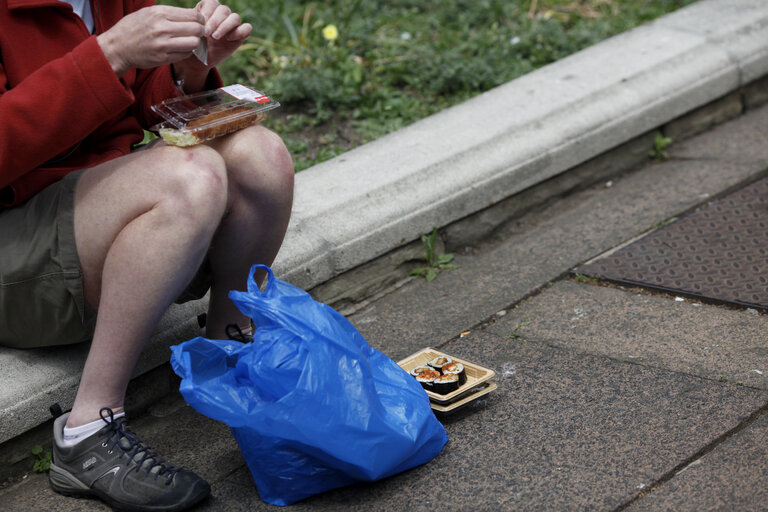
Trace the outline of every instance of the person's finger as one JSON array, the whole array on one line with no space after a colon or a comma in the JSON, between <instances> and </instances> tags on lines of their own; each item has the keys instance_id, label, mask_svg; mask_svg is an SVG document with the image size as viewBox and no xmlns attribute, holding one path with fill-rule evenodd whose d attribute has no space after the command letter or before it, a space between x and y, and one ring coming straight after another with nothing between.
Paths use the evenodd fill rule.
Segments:
<instances>
[{"instance_id":1,"label":"person's finger","mask_svg":"<svg viewBox=\"0 0 768 512\"><path fill-rule=\"evenodd\" d=\"M216 9L220 4L217 0L202 0L196 5L195 9L203 16L206 21L209 19Z\"/></svg>"},{"instance_id":2,"label":"person's finger","mask_svg":"<svg viewBox=\"0 0 768 512\"><path fill-rule=\"evenodd\" d=\"M170 38L163 44L162 49L163 52L168 55L176 53L181 53L188 57L190 56L191 52L197 48L200 42L200 37L184 36L180 37L174 37Z\"/></svg>"},{"instance_id":3,"label":"person's finger","mask_svg":"<svg viewBox=\"0 0 768 512\"><path fill-rule=\"evenodd\" d=\"M239 14L235 13L231 13L228 17L223 20L216 29L210 36L214 39L220 39L228 36L232 32L239 28L242 24L242 20Z\"/></svg>"},{"instance_id":4,"label":"person's finger","mask_svg":"<svg viewBox=\"0 0 768 512\"><path fill-rule=\"evenodd\" d=\"M253 28L250 23L245 23L240 25L237 29L229 33L225 38L229 41L233 41L244 40L249 37L251 33Z\"/></svg>"},{"instance_id":5,"label":"person's finger","mask_svg":"<svg viewBox=\"0 0 768 512\"><path fill-rule=\"evenodd\" d=\"M188 21L192 21L200 23L205 23L205 19L202 14L197 10L164 5L158 5L148 8L152 10L152 14L157 15L167 20L179 22Z\"/></svg>"},{"instance_id":6,"label":"person's finger","mask_svg":"<svg viewBox=\"0 0 768 512\"><path fill-rule=\"evenodd\" d=\"M206 25L206 30L208 35L215 38L221 37L221 33L219 30L222 23L226 22L233 13L230 8L224 5L219 5L208 19ZM215 33L217 36L213 37Z\"/></svg>"},{"instance_id":7,"label":"person's finger","mask_svg":"<svg viewBox=\"0 0 768 512\"><path fill-rule=\"evenodd\" d=\"M175 37L192 36L200 38L205 37L205 26L196 22L174 22L169 28L168 33L170 37Z\"/></svg>"}]
</instances>

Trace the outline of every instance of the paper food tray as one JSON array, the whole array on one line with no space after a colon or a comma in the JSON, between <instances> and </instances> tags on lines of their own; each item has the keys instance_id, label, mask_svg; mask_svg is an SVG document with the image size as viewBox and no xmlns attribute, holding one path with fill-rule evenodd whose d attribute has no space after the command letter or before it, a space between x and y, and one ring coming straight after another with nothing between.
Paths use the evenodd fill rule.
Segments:
<instances>
[{"instance_id":1,"label":"paper food tray","mask_svg":"<svg viewBox=\"0 0 768 512\"><path fill-rule=\"evenodd\" d=\"M455 362L463 363L468 380L456 390L446 394L441 394L425 390L429 398L433 409L445 412L452 410L496 389L496 384L488 382L496 373L492 370L461 359L446 353L430 348L426 348L398 362L399 366L408 372L417 366L424 365L436 357L445 356L452 358Z\"/></svg>"},{"instance_id":2,"label":"paper food tray","mask_svg":"<svg viewBox=\"0 0 768 512\"><path fill-rule=\"evenodd\" d=\"M495 382L485 382L468 390L462 395L456 398L454 402L449 405L443 405L432 402L430 404L431 408L435 411L443 413L451 412L458 408L463 406L470 402L483 396L498 388Z\"/></svg>"}]
</instances>

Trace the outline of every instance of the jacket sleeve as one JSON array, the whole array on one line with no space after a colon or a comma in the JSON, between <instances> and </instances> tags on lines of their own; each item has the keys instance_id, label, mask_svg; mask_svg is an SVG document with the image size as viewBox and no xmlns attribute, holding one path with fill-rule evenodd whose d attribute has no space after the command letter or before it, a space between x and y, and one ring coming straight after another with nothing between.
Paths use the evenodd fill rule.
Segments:
<instances>
[{"instance_id":1,"label":"jacket sleeve","mask_svg":"<svg viewBox=\"0 0 768 512\"><path fill-rule=\"evenodd\" d=\"M62 57L51 61L9 89L5 72L0 62L0 172L0 190L21 176L58 155L64 154L101 125L118 116L131 106L134 100L133 92L117 77L100 48L95 36L91 36Z\"/></svg>"}]
</instances>

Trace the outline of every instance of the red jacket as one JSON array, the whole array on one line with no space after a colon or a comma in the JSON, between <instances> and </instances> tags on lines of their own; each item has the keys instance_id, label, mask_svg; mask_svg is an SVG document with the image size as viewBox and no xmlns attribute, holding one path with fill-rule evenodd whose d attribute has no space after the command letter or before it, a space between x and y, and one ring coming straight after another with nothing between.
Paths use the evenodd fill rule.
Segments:
<instances>
[{"instance_id":1,"label":"red jacket","mask_svg":"<svg viewBox=\"0 0 768 512\"><path fill-rule=\"evenodd\" d=\"M132 146L143 139L142 127L148 127L160 120L148 108L153 104L179 94L173 82L169 66L145 70L129 70L121 79L114 73L96 40L68 4L55 0L0 0L0 205L10 206L20 203L73 170L91 167L130 152ZM126 14L153 4L155 0L91 0L96 35L107 30ZM220 82L215 73L211 77L214 88Z\"/></svg>"}]
</instances>

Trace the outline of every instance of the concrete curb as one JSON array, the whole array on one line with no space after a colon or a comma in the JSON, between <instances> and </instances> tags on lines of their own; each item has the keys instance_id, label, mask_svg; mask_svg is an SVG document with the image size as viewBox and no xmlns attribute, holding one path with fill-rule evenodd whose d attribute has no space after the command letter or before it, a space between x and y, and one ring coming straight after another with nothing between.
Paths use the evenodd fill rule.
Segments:
<instances>
[{"instance_id":1,"label":"concrete curb","mask_svg":"<svg viewBox=\"0 0 768 512\"><path fill-rule=\"evenodd\" d=\"M702 0L696 4L594 46L417 123L297 175L295 207L288 237L274 266L277 275L307 290L410 241L435 227L444 226L558 174L734 90L768 73L768 4L759 0Z\"/></svg>"},{"instance_id":2,"label":"concrete curb","mask_svg":"<svg viewBox=\"0 0 768 512\"><path fill-rule=\"evenodd\" d=\"M768 74L768 3L761 0L701 0L695 4L649 24L613 38L297 175L295 207L289 233L274 268L277 275L307 290L418 238L421 234L456 221L544 181ZM65 408L71 406L87 347L22 351L0 348L0 369L8 384L0 394L0 444L47 421L47 407L56 400ZM137 368L137 376L169 360L167 347L196 334L194 317L205 308L203 301L169 311Z\"/></svg>"}]
</instances>

